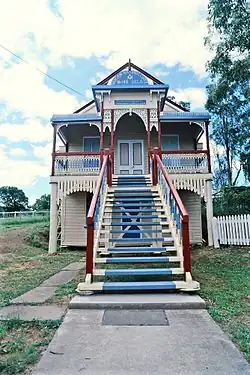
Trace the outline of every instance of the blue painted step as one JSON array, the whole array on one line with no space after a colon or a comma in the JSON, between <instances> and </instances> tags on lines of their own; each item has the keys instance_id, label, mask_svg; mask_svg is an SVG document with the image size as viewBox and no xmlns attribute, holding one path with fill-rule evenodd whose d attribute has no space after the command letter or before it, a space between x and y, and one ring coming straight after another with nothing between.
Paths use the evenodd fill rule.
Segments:
<instances>
[{"instance_id":1,"label":"blue painted step","mask_svg":"<svg viewBox=\"0 0 250 375\"><path fill-rule=\"evenodd\" d=\"M152 242L165 242L163 237L157 237L153 238L149 237L150 238L113 238L109 240L112 242L147 242L145 243ZM172 241L172 239L170 238L168 239Z\"/></svg>"},{"instance_id":2,"label":"blue painted step","mask_svg":"<svg viewBox=\"0 0 250 375\"><path fill-rule=\"evenodd\" d=\"M157 193L154 194L150 192L146 193L146 192L141 193L137 192L118 193L115 192L113 195L115 196L113 197L150 197L158 195Z\"/></svg>"},{"instance_id":3,"label":"blue painted step","mask_svg":"<svg viewBox=\"0 0 250 375\"><path fill-rule=\"evenodd\" d=\"M172 275L173 273L171 268L155 268L135 269L131 269L127 268L129 269L107 269L104 271L104 275L107 276L115 276L134 275L150 275L148 276L155 275Z\"/></svg>"},{"instance_id":4,"label":"blue painted step","mask_svg":"<svg viewBox=\"0 0 250 375\"><path fill-rule=\"evenodd\" d=\"M163 290L176 289L176 285L175 282L169 281L158 281L156 282L104 282L103 286L103 290Z\"/></svg>"},{"instance_id":5,"label":"blue painted step","mask_svg":"<svg viewBox=\"0 0 250 375\"><path fill-rule=\"evenodd\" d=\"M155 207L154 209L144 209L140 211L139 209L128 209L125 211L121 209L112 209L112 212L109 213L121 213L119 214L126 213L134 213L132 212L137 213L137 212L140 213L148 213L155 212L157 211Z\"/></svg>"},{"instance_id":6,"label":"blue painted step","mask_svg":"<svg viewBox=\"0 0 250 375\"><path fill-rule=\"evenodd\" d=\"M139 188L141 189L136 189L138 190L134 189L133 192L136 193L136 192L143 193L149 193L147 192L157 193L157 191L153 191L150 189L149 188L143 189ZM130 191L131 190L120 188L118 188L114 190L114 193L129 193Z\"/></svg>"},{"instance_id":7,"label":"blue painted step","mask_svg":"<svg viewBox=\"0 0 250 375\"><path fill-rule=\"evenodd\" d=\"M126 219L132 219L130 220L135 219L142 218L146 219L151 218L158 218L158 215L131 215L125 214L127 215L122 214L124 215L112 215L112 219L123 219L121 218Z\"/></svg>"},{"instance_id":8,"label":"blue painted step","mask_svg":"<svg viewBox=\"0 0 250 375\"><path fill-rule=\"evenodd\" d=\"M147 246L138 247L134 246L136 247L112 247L108 248L108 252L112 253L115 252L153 252L157 252L162 251L162 252L170 250L171 252L172 250L171 248L163 247L158 247L160 246L154 247L145 247Z\"/></svg>"},{"instance_id":9,"label":"blue painted step","mask_svg":"<svg viewBox=\"0 0 250 375\"><path fill-rule=\"evenodd\" d=\"M113 205L115 207L155 207L155 202L152 201L151 203L120 203L114 202ZM163 204L159 205L162 206L162 205Z\"/></svg>"},{"instance_id":10,"label":"blue painted step","mask_svg":"<svg viewBox=\"0 0 250 375\"><path fill-rule=\"evenodd\" d=\"M148 198L144 197L140 197L136 198L132 197L133 198L117 198L116 201L123 202L129 202L140 201L138 202L145 201L150 201L148 202L152 201L152 198L150 197ZM108 197L108 199L113 199L110 197ZM160 198L157 199L160 200Z\"/></svg>"},{"instance_id":11,"label":"blue painted step","mask_svg":"<svg viewBox=\"0 0 250 375\"><path fill-rule=\"evenodd\" d=\"M138 257L132 256L134 257L113 257L107 258L105 259L107 264L133 263L137 264L138 263L165 263L169 262L169 257L163 256L153 256L141 257L143 256Z\"/></svg>"},{"instance_id":12,"label":"blue painted step","mask_svg":"<svg viewBox=\"0 0 250 375\"><path fill-rule=\"evenodd\" d=\"M118 233L116 234L121 233L127 234L134 233L138 234L141 233L159 233L163 231L161 229L157 230L159 229L146 229L144 230L112 230L111 233L113 234Z\"/></svg>"},{"instance_id":13,"label":"blue painted step","mask_svg":"<svg viewBox=\"0 0 250 375\"><path fill-rule=\"evenodd\" d=\"M154 226L158 225L159 226L161 225L160 222L136 222L130 221L128 222L123 221L119 222L112 222L111 224L109 223L105 223L102 225L111 226L127 226L127 225L131 226L135 225L136 226Z\"/></svg>"}]
</instances>

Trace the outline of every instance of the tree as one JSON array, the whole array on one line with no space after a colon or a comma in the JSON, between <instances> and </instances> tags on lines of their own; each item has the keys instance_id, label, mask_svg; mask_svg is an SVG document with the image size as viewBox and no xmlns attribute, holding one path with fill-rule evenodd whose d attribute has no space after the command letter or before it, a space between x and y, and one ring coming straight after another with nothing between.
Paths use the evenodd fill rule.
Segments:
<instances>
[{"instance_id":1,"label":"tree","mask_svg":"<svg viewBox=\"0 0 250 375\"><path fill-rule=\"evenodd\" d=\"M50 207L50 195L48 194L43 194L40 198L36 199L36 201L32 207L35 210L48 210Z\"/></svg>"},{"instance_id":2,"label":"tree","mask_svg":"<svg viewBox=\"0 0 250 375\"><path fill-rule=\"evenodd\" d=\"M18 187L8 186L4 186L0 188L0 206L2 210L7 212L28 210L28 199L23 191L23 190L16 188Z\"/></svg>"},{"instance_id":3,"label":"tree","mask_svg":"<svg viewBox=\"0 0 250 375\"><path fill-rule=\"evenodd\" d=\"M211 78L211 84L207 87L208 95L206 106L213 116L212 121L212 137L217 145L222 146L225 152L224 159L226 166L227 183L232 186L236 184L241 170L243 170L245 177L249 179L250 143L249 139L250 135L250 124L249 120L250 112L250 89L249 85L250 77L250 10L247 6L246 0L210 0L208 21L209 27L209 33L205 43L215 52L214 58L207 64L207 70L210 74ZM236 164L240 164L235 177L232 175Z\"/></svg>"}]
</instances>

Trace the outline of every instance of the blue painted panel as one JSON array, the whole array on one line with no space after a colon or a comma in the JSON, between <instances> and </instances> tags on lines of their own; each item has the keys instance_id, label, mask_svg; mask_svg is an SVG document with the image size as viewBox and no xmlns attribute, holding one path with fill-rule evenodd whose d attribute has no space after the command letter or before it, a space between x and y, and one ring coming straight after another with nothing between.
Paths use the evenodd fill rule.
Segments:
<instances>
[{"instance_id":1,"label":"blue painted panel","mask_svg":"<svg viewBox=\"0 0 250 375\"><path fill-rule=\"evenodd\" d=\"M117 105L146 105L146 100L114 100L114 104Z\"/></svg>"},{"instance_id":2,"label":"blue painted panel","mask_svg":"<svg viewBox=\"0 0 250 375\"><path fill-rule=\"evenodd\" d=\"M137 71L122 71L115 76L112 81L112 85L148 85L148 81L146 77L141 73Z\"/></svg>"}]
</instances>

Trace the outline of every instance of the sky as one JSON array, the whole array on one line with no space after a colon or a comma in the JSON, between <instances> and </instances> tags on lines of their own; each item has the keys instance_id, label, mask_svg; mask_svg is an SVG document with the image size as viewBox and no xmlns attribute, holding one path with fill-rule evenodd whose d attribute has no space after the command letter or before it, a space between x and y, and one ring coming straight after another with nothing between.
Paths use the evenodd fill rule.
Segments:
<instances>
[{"instance_id":1,"label":"sky","mask_svg":"<svg viewBox=\"0 0 250 375\"><path fill-rule=\"evenodd\" d=\"M206 99L206 86L208 79L205 70L205 64L212 54L204 46L204 38L207 33L207 0L77 0L0 0L0 43L36 67L83 94L78 95L46 77L11 55L0 47L0 186L11 185L23 189L32 204L41 195L49 192L49 178L51 166L52 130L50 119L54 113L71 113L91 99L91 85L97 82L125 63L129 58L136 64L170 85L169 95L174 95L179 100L191 101L191 110L203 110Z\"/></svg>"}]
</instances>

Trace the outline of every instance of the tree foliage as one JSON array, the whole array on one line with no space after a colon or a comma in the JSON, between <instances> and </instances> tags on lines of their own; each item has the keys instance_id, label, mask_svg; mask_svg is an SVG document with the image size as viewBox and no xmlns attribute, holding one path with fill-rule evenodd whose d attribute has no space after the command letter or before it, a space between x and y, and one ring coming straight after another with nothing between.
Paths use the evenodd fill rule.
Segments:
<instances>
[{"instance_id":1,"label":"tree foliage","mask_svg":"<svg viewBox=\"0 0 250 375\"><path fill-rule=\"evenodd\" d=\"M8 212L17 211L23 211L28 209L28 199L23 191L23 190L16 188L18 187L8 186L2 186L4 187L0 187L0 204L1 210Z\"/></svg>"},{"instance_id":2,"label":"tree foliage","mask_svg":"<svg viewBox=\"0 0 250 375\"><path fill-rule=\"evenodd\" d=\"M233 172L236 161L238 161L239 167L245 174L246 178L250 178L249 154L250 156L250 88L249 84L250 80L250 10L245 0L210 0L208 21L209 25L209 34L206 39L206 43L215 53L214 58L207 64L207 69L211 77L211 84L207 87L208 95L206 107L213 115L212 126L212 137L217 145L222 146L225 152L224 159L226 166L227 181L229 185L234 185L237 181L239 175L236 171L236 178L233 177Z\"/></svg>"},{"instance_id":3,"label":"tree foliage","mask_svg":"<svg viewBox=\"0 0 250 375\"><path fill-rule=\"evenodd\" d=\"M48 194L43 194L40 198L36 199L36 201L32 207L35 210L49 210L50 206L50 195Z\"/></svg>"},{"instance_id":4,"label":"tree foliage","mask_svg":"<svg viewBox=\"0 0 250 375\"><path fill-rule=\"evenodd\" d=\"M250 187L242 186L235 186L233 187L226 187L222 189L214 195L213 199L214 213L215 216L226 215L230 215L249 214L250 210Z\"/></svg>"}]
</instances>

